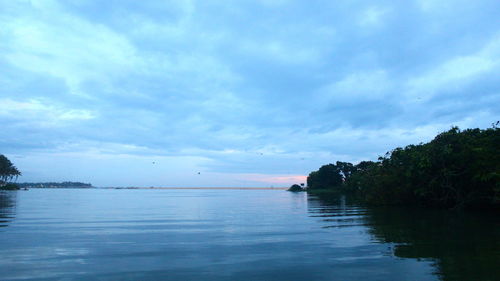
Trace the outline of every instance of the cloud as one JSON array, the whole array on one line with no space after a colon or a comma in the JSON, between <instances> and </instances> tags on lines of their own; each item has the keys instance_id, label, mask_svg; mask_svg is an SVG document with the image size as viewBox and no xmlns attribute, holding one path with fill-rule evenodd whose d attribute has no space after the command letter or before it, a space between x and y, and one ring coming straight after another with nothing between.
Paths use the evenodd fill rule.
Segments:
<instances>
[{"instance_id":1,"label":"cloud","mask_svg":"<svg viewBox=\"0 0 500 281\"><path fill-rule=\"evenodd\" d=\"M35 122L38 126L47 127L68 125L75 121L86 120L96 118L96 115L92 111L83 109L72 109L39 100L33 99L25 101L16 101L8 98L0 99L0 117L12 120L17 120L19 121L26 120Z\"/></svg>"},{"instance_id":2,"label":"cloud","mask_svg":"<svg viewBox=\"0 0 500 281\"><path fill-rule=\"evenodd\" d=\"M444 90L451 88L459 88L464 87L464 84L473 83L475 79L480 79L483 74L497 70L500 65L500 38L496 37L489 42L479 51L473 54L462 56L454 57L435 67L431 70L419 76L409 80L409 94L414 95L419 95L420 97L431 96Z\"/></svg>"},{"instance_id":3,"label":"cloud","mask_svg":"<svg viewBox=\"0 0 500 281\"><path fill-rule=\"evenodd\" d=\"M360 18L360 22L359 22L361 26L374 26L379 24L383 21L383 17L389 12L389 9L380 7L371 7L365 10L364 10Z\"/></svg>"},{"instance_id":4,"label":"cloud","mask_svg":"<svg viewBox=\"0 0 500 281\"><path fill-rule=\"evenodd\" d=\"M283 178L290 181L328 162L373 159L394 147L430 140L433 135L454 125L470 127L486 127L500 118L500 111L494 106L500 97L498 20L495 12L499 7L498 1L489 0L452 2L448 1L383 1L375 5L369 1L319 1L314 4L289 1L245 1L234 3L211 1L147 1L46 1L7 1L0 13L0 123L5 135L0 141L0 152L23 157L23 169L30 170L31 179L63 176L64 170L36 172L35 162L48 155L57 155L57 161L90 165L94 158L107 158L95 167L116 171L113 177L94 180L111 185L113 181L126 185L127 180L139 184L132 175L137 159L166 158L168 165L175 165L175 158L188 170L204 171L206 177L191 178L190 172L178 173L189 178L190 185L222 182L225 177L233 184L263 185ZM136 176L150 184L162 185L169 178L140 170ZM79 176L85 177L97 169L85 168ZM123 163L124 178L118 177L118 163Z\"/></svg>"},{"instance_id":5,"label":"cloud","mask_svg":"<svg viewBox=\"0 0 500 281\"><path fill-rule=\"evenodd\" d=\"M82 82L89 80L106 81L109 76L116 75L119 70L129 69L137 65L134 49L123 37L102 26L93 24L67 15L59 9L57 5L53 5L54 10L45 8L36 9L27 15L8 17L4 22L4 31L8 46L4 52L4 59L13 66L29 71L41 73L63 79L70 90L70 94L88 95L88 93L82 93L79 87ZM34 17L35 12L42 15ZM53 17L52 12L59 15Z\"/></svg>"},{"instance_id":6,"label":"cloud","mask_svg":"<svg viewBox=\"0 0 500 281\"><path fill-rule=\"evenodd\" d=\"M393 87L391 79L384 70L376 70L368 72L356 72L350 73L345 77L327 86L318 93L322 99L319 103L324 104L331 104L342 105L357 104L364 101L380 100L385 99L388 94L390 94Z\"/></svg>"}]
</instances>

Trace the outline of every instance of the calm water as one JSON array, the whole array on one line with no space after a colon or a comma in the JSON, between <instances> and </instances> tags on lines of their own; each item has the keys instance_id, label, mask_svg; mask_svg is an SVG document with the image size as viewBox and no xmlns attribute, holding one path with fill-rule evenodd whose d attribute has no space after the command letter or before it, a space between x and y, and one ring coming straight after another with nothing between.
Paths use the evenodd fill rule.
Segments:
<instances>
[{"instance_id":1,"label":"calm water","mask_svg":"<svg viewBox=\"0 0 500 281\"><path fill-rule=\"evenodd\" d=\"M0 279L7 280L293 280L500 280L500 221L497 216L480 214L456 214L451 212L396 209L365 209L340 199L327 199L275 190L135 190L34 190L0 192Z\"/></svg>"}]
</instances>

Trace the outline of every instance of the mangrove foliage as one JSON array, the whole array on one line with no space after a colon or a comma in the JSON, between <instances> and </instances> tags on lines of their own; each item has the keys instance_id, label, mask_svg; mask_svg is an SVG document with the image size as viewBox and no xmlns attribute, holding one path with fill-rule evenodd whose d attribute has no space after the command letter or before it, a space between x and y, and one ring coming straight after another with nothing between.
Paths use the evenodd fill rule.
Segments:
<instances>
[{"instance_id":1,"label":"mangrove foliage","mask_svg":"<svg viewBox=\"0 0 500 281\"><path fill-rule=\"evenodd\" d=\"M322 166L319 170L310 173L307 182L309 191L324 190L339 191L345 193L349 193L367 203L381 205L421 205L448 208L500 208L500 129L496 126L486 129L472 129L460 130L457 126L437 135L431 142L415 145L409 145L403 148L399 147L387 153L376 161L364 161L355 165L344 162L339 162Z\"/></svg>"}]
</instances>

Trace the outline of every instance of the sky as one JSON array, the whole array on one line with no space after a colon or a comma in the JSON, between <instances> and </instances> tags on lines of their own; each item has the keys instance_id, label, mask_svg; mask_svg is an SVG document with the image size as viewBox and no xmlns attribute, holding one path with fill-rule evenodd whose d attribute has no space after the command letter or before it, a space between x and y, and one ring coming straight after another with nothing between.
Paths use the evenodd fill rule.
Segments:
<instances>
[{"instance_id":1,"label":"sky","mask_svg":"<svg viewBox=\"0 0 500 281\"><path fill-rule=\"evenodd\" d=\"M96 186L226 187L231 186L277 187L304 182L307 174L325 164L344 161L374 160L395 147L429 141L437 134L454 126L487 128L500 118L500 6L499 0L331 1L243 0L239 1L33 0L0 0L0 153L5 155L24 173L19 182L67 180L89 182Z\"/></svg>"}]
</instances>

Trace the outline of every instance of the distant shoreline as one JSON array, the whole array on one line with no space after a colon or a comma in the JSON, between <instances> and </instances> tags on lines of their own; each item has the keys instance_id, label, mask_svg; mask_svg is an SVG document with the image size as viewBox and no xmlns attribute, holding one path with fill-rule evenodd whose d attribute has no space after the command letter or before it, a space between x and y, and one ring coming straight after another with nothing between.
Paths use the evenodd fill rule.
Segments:
<instances>
[{"instance_id":1,"label":"distant shoreline","mask_svg":"<svg viewBox=\"0 0 500 281\"><path fill-rule=\"evenodd\" d=\"M194 190L285 190L288 188L286 187L102 187L97 189L151 189L172 190L187 190L185 189Z\"/></svg>"},{"instance_id":2,"label":"distant shoreline","mask_svg":"<svg viewBox=\"0 0 500 281\"><path fill-rule=\"evenodd\" d=\"M58 186L35 184L27 184L23 183L17 185L21 189L139 189L143 190L147 189L168 190L287 190L287 187L132 187L98 187L90 185L86 186L64 186L62 185Z\"/></svg>"}]
</instances>

